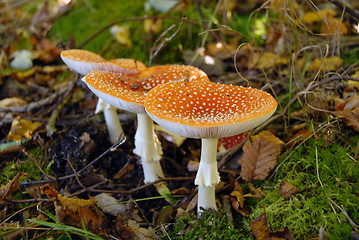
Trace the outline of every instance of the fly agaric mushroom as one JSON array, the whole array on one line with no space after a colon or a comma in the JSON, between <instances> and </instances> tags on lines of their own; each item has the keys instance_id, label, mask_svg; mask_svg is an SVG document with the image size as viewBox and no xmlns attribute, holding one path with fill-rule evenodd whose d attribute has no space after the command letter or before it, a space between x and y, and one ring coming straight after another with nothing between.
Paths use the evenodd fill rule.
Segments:
<instances>
[{"instance_id":1,"label":"fly agaric mushroom","mask_svg":"<svg viewBox=\"0 0 359 240\"><path fill-rule=\"evenodd\" d=\"M142 62L132 59L123 59L123 58L112 60L107 60L103 58L99 55L92 52L86 50L76 49L72 49L70 50L66 50L61 52L61 57L65 64L72 68L80 74L85 75L90 72L98 70L99 71L105 71L122 73L127 74L137 74L143 70L147 68Z\"/></svg>"},{"instance_id":2,"label":"fly agaric mushroom","mask_svg":"<svg viewBox=\"0 0 359 240\"><path fill-rule=\"evenodd\" d=\"M147 68L142 62L132 59L121 58L112 60L104 60L101 56L89 51L85 50L75 49L67 50L61 52L61 57L66 64L80 74L85 75L91 72L96 70L103 71L108 71L124 73L131 74L137 74L143 70ZM119 121L116 108L99 98L96 108L95 113L103 112L109 135L109 139L112 144L116 143L121 135L124 135L123 129L120 121Z\"/></svg>"},{"instance_id":3,"label":"fly agaric mushroom","mask_svg":"<svg viewBox=\"0 0 359 240\"><path fill-rule=\"evenodd\" d=\"M218 138L222 137L235 135L252 129L267 120L274 112L278 104L271 95L257 89L213 83L208 81L193 81L173 82L160 85L148 92L145 102L145 107L148 114L152 119L164 128L180 135L191 138L201 138L202 143L200 164L196 175L195 184L198 185L198 212L210 208L217 209L215 199L215 186L220 180L216 157Z\"/></svg>"},{"instance_id":4,"label":"fly agaric mushroom","mask_svg":"<svg viewBox=\"0 0 359 240\"><path fill-rule=\"evenodd\" d=\"M162 150L159 142L154 132L154 127L153 122L148 116L145 110L144 103L147 92L153 88L161 84L172 81L176 81L192 79L199 79L203 81L208 80L207 74L192 66L170 65L156 66L148 68L139 74L127 74L95 71L90 73L82 79L87 84L91 91L95 93L98 97L109 103L117 108L129 111L137 114L138 124L137 130L135 136L135 146L134 153L140 156L144 174L144 183L153 182L164 176L162 169L159 162L162 154Z\"/></svg>"}]
</instances>

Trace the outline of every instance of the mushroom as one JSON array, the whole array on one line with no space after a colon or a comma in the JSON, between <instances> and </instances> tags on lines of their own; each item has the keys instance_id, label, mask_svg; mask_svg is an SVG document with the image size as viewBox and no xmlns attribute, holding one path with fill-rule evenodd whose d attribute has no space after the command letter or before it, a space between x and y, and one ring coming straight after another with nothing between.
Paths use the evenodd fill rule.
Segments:
<instances>
[{"instance_id":1,"label":"mushroom","mask_svg":"<svg viewBox=\"0 0 359 240\"><path fill-rule=\"evenodd\" d=\"M132 59L121 58L112 60L104 60L101 56L89 51L85 50L75 49L70 50L66 50L61 52L61 57L64 62L70 67L80 74L85 75L92 71L98 70L101 71L108 71L124 73L131 74L137 74L143 70L147 68L142 62ZM109 135L109 139L112 144L116 143L121 135L124 135L123 129L120 121L119 121L116 108L99 98L96 108L95 113L103 112Z\"/></svg>"},{"instance_id":2,"label":"mushroom","mask_svg":"<svg viewBox=\"0 0 359 240\"><path fill-rule=\"evenodd\" d=\"M72 68L77 72L83 75L85 75L92 71L105 71L122 73L127 74L137 74L141 71L147 68L142 62L132 59L126 59L122 58L113 60L107 60L101 57L101 56L90 51L78 49L72 49L70 50L66 50L61 52L61 57L65 64Z\"/></svg>"},{"instance_id":3,"label":"mushroom","mask_svg":"<svg viewBox=\"0 0 359 240\"><path fill-rule=\"evenodd\" d=\"M145 102L145 108L150 118L166 129L180 135L191 138L201 138L201 156L200 163L195 180L195 184L198 185L198 213L202 212L202 208L207 209L211 208L217 209L215 198L215 186L220 180L216 157L218 138L222 137L235 135L252 129L267 120L274 112L278 104L271 95L258 89L214 83L207 81L202 81L196 80L192 81L172 82L160 85L148 92Z\"/></svg>"},{"instance_id":4,"label":"mushroom","mask_svg":"<svg viewBox=\"0 0 359 240\"><path fill-rule=\"evenodd\" d=\"M129 75L118 73L94 71L86 75L82 80L87 84L91 91L95 93L98 97L109 103L117 108L129 111L130 112L137 113L138 125L135 137L135 146L134 153L141 157L141 162L143 167L145 183L153 182L164 177L162 169L159 162L162 154L162 150L159 142L154 132L154 127L153 122L148 116L145 110L144 103L147 92L154 87L167 82L194 79L208 80L207 74L192 66L172 65L165 65L163 66L156 66L148 68L139 74L133 74Z\"/></svg>"}]
</instances>

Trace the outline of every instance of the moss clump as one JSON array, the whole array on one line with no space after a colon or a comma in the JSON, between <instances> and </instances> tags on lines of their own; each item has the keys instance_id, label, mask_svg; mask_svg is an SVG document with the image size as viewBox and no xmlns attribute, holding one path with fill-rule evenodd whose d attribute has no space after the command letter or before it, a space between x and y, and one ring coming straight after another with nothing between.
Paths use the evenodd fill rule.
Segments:
<instances>
[{"instance_id":1,"label":"moss clump","mask_svg":"<svg viewBox=\"0 0 359 240\"><path fill-rule=\"evenodd\" d=\"M184 240L201 239L224 239L228 240L247 239L251 239L249 232L242 233L243 231L236 228L231 227L227 221L224 212L220 214L209 211L205 211L202 215L200 219L193 215L187 215L178 219L171 229L167 234L162 236L162 239Z\"/></svg>"},{"instance_id":2,"label":"moss clump","mask_svg":"<svg viewBox=\"0 0 359 240\"><path fill-rule=\"evenodd\" d=\"M4 166L0 169L0 185L4 185L8 183L10 181L20 172L22 172L27 173L29 178L34 181L40 180L43 178L43 174L40 170L32 160L25 156L20 159L16 161L10 161L6 162ZM33 157L35 157L37 153L42 149L39 145L28 150L29 155ZM49 166L46 167L42 169L48 174L50 170ZM40 159L44 156L41 152L38 158Z\"/></svg>"},{"instance_id":3,"label":"moss clump","mask_svg":"<svg viewBox=\"0 0 359 240\"><path fill-rule=\"evenodd\" d=\"M255 218L264 212L263 206L265 205L269 227L274 231L282 228L288 226L293 233L296 239L306 239L312 237L318 236L320 228L324 228L327 235L331 239L349 239L351 233L354 229L350 225L348 220L343 213L335 204L342 207L349 215L349 216L355 223L359 223L359 207L358 203L359 195L359 168L357 163L347 155L355 155L349 147L345 148L341 147L339 143L334 143L328 146L323 141L312 139L297 149L287 158L288 154L283 156L279 161L287 160L278 170L277 178L275 182L269 184L265 191L266 197L260 201L256 207L252 210L251 218ZM278 190L280 183L284 179L300 188L302 192L297 194L288 200L278 194ZM317 173L317 169L319 172L320 184ZM318 168L317 163L316 159L318 159Z\"/></svg>"}]
</instances>

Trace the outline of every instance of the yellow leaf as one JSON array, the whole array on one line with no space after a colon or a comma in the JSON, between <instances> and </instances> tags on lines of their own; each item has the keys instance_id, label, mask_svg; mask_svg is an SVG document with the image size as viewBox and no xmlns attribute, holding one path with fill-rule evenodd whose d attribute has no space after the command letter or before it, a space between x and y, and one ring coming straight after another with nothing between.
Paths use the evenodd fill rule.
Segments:
<instances>
[{"instance_id":1,"label":"yellow leaf","mask_svg":"<svg viewBox=\"0 0 359 240\"><path fill-rule=\"evenodd\" d=\"M8 138L9 141L12 140L19 142L21 141L23 137L30 139L32 139L33 136L35 132L42 124L41 122L33 122L29 120L24 119L20 119L20 117L17 117L17 118L13 120L11 128L7 138Z\"/></svg>"},{"instance_id":2,"label":"yellow leaf","mask_svg":"<svg viewBox=\"0 0 359 240\"><path fill-rule=\"evenodd\" d=\"M121 44L124 45L129 48L132 47L132 42L130 39L130 30L128 25L124 25L120 26L119 25L115 25L111 27L110 31L115 39Z\"/></svg>"},{"instance_id":3,"label":"yellow leaf","mask_svg":"<svg viewBox=\"0 0 359 240\"><path fill-rule=\"evenodd\" d=\"M324 21L322 22L320 32L323 34L330 34L330 35L339 33L340 34L346 34L348 33L348 29L345 23L346 22L342 22L341 19L332 17L327 17L327 21L325 23Z\"/></svg>"},{"instance_id":4,"label":"yellow leaf","mask_svg":"<svg viewBox=\"0 0 359 240\"><path fill-rule=\"evenodd\" d=\"M307 70L310 71L317 71L320 69L323 71L334 71L339 68L342 62L342 61L339 57L335 56L332 58L333 57L329 57L322 59L316 59L310 64L308 66Z\"/></svg>"},{"instance_id":5,"label":"yellow leaf","mask_svg":"<svg viewBox=\"0 0 359 240\"><path fill-rule=\"evenodd\" d=\"M275 54L275 53L268 52L258 53L256 52L252 54L249 61L248 66L251 69L265 69L273 67L277 65L283 64L287 64L289 62L287 58L281 57Z\"/></svg>"},{"instance_id":6,"label":"yellow leaf","mask_svg":"<svg viewBox=\"0 0 359 240\"><path fill-rule=\"evenodd\" d=\"M151 33L156 34L160 32L162 28L162 19L145 19L144 22L144 32L148 34L149 33Z\"/></svg>"},{"instance_id":7,"label":"yellow leaf","mask_svg":"<svg viewBox=\"0 0 359 240\"><path fill-rule=\"evenodd\" d=\"M16 97L10 97L12 98L7 98L0 100L0 107L20 107L25 105L28 103L24 100Z\"/></svg>"}]
</instances>

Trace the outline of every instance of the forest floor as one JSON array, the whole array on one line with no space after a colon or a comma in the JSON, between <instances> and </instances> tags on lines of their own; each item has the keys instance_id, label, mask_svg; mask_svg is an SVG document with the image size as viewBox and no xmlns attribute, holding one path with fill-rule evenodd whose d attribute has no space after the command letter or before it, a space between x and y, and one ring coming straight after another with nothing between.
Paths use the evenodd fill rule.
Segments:
<instances>
[{"instance_id":1,"label":"forest floor","mask_svg":"<svg viewBox=\"0 0 359 240\"><path fill-rule=\"evenodd\" d=\"M60 0L45 1L4 1L0 3L0 128L0 236L4 239L324 239L359 239L359 96L359 4L355 1L317 1L255 0L246 2L230 0L226 1L128 1ZM122 110L117 111L125 133L116 144L110 143L103 113L95 114L97 98L81 80L81 76L65 65L59 54L65 49L87 49L108 59L133 58L148 65L183 64L195 66L206 72L212 82L262 89L272 95L278 103L277 111L263 124L249 132L239 135L230 147L225 138L219 140L217 159L221 181L216 187L216 199L218 210L209 209L197 218L197 188L194 181L201 153L201 141L175 135L155 124L155 130L163 151L161 162L165 177L157 182L145 184L140 159L133 153L137 121L136 115ZM172 194L163 196L157 192L156 185L159 181L166 184Z\"/></svg>"}]
</instances>

